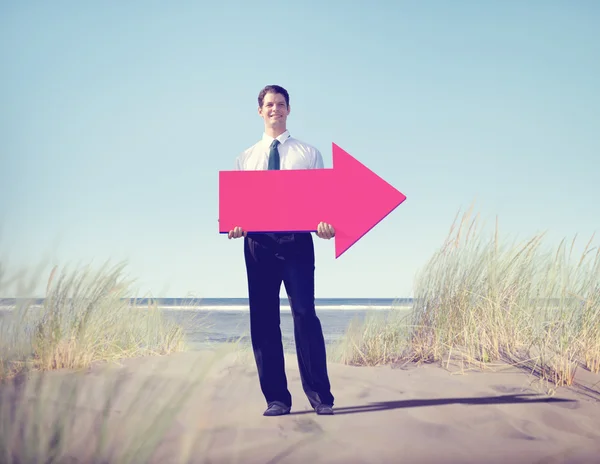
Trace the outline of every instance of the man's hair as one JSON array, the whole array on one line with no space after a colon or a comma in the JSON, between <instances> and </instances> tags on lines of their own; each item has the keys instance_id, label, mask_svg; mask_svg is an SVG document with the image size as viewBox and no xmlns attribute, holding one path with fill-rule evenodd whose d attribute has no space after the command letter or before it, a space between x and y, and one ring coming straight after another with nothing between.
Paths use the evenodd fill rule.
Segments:
<instances>
[{"instance_id":1,"label":"man's hair","mask_svg":"<svg viewBox=\"0 0 600 464\"><path fill-rule=\"evenodd\" d=\"M290 107L289 106L289 95L286 89L280 86L276 85L266 85L260 92L258 96L258 104L260 108L262 108L265 95L270 92L276 94L280 94L284 96L286 102L286 106Z\"/></svg>"}]
</instances>

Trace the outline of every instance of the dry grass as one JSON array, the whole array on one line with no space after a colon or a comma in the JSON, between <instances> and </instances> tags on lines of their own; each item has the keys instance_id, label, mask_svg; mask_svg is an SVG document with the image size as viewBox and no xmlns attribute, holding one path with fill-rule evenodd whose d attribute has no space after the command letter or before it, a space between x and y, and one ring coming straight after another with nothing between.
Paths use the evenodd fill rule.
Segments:
<instances>
[{"instance_id":1,"label":"dry grass","mask_svg":"<svg viewBox=\"0 0 600 464\"><path fill-rule=\"evenodd\" d=\"M353 320L344 336L330 351L330 358L334 361L352 365L365 365L374 366L387 364L398 360L398 354L405 349L408 332L408 327L406 323L407 311L402 308L397 308L386 314L371 313L363 320L357 319Z\"/></svg>"},{"instance_id":2,"label":"dry grass","mask_svg":"<svg viewBox=\"0 0 600 464\"><path fill-rule=\"evenodd\" d=\"M96 361L115 361L147 355L172 353L183 349L183 332L180 327L166 322L157 306L141 307L128 303L130 282L122 277L123 265L112 267L105 266L95 272L89 269L59 273L55 267L48 280L46 298L40 307L27 300L0 318L0 448L0 462L10 464L86 462L93 463L163 462L168 457L184 463L200 450L207 438L200 428L182 434L178 429L178 417L187 412L186 404L202 395L204 381L211 368L231 349L231 345L188 366L188 370L177 375L161 375L169 365L169 358L159 358L151 364L161 361L163 368L132 371L113 363L96 363ZM0 289L9 282L0 267ZM166 443L170 456L157 455Z\"/></svg>"},{"instance_id":3,"label":"dry grass","mask_svg":"<svg viewBox=\"0 0 600 464\"><path fill-rule=\"evenodd\" d=\"M123 264L112 267L104 266L95 272L90 269L59 273L57 268L53 269L47 284L47 291L42 305L38 308L29 301L22 302L0 320L0 378L8 377L28 369L45 370L88 367L95 361L105 361L154 354L166 354L182 350L184 335L181 327L166 321L156 304L143 307L130 303L130 283L123 278Z\"/></svg>"},{"instance_id":4,"label":"dry grass","mask_svg":"<svg viewBox=\"0 0 600 464\"><path fill-rule=\"evenodd\" d=\"M359 329L353 327L345 342L346 351L342 358L347 362L368 364L402 360L421 362L458 361L464 365L483 368L498 360L529 368L546 380L559 386L572 384L577 367L583 366L597 374L600 370L600 249L591 247L591 239L579 256L574 254L575 242L562 241L554 252L546 251L542 248L543 235L538 235L523 243L507 245L500 241L497 223L493 234L486 236L478 229L479 221L468 211L459 223L455 221L445 242L417 277L415 284L414 306L408 319L402 314L388 316L387 320L376 323L370 321ZM372 348L366 355L364 347ZM381 340L394 340L386 344Z\"/></svg>"},{"instance_id":5,"label":"dry grass","mask_svg":"<svg viewBox=\"0 0 600 464\"><path fill-rule=\"evenodd\" d=\"M125 463L195 462L210 443L210 418L198 416L198 426L183 430L178 422L193 413L189 403L197 402L200 396L205 404L211 399L202 392L214 367L228 354L227 347L191 362L185 375L161 374L159 370L167 370L165 365L155 371L114 367L110 364L97 365L92 371L32 371L24 382L9 381L0 386L0 462L8 464L56 464L82 462L93 464Z\"/></svg>"}]
</instances>

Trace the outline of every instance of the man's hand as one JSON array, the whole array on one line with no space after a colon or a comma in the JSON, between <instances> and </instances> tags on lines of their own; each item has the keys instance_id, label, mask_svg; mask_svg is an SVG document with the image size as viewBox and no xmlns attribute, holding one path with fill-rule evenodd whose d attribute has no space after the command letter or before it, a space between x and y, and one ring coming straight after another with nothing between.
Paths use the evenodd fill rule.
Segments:
<instances>
[{"instance_id":1,"label":"man's hand","mask_svg":"<svg viewBox=\"0 0 600 464\"><path fill-rule=\"evenodd\" d=\"M317 236L323 239L327 239L328 240L334 237L335 237L335 230L332 225L322 222L320 222L318 226L316 234L317 234Z\"/></svg>"},{"instance_id":2,"label":"man's hand","mask_svg":"<svg viewBox=\"0 0 600 464\"><path fill-rule=\"evenodd\" d=\"M242 228L238 226L233 229L234 230L229 231L228 236L229 239L235 238L239 238L243 236L246 237L247 233L247 232L242 229Z\"/></svg>"}]
</instances>

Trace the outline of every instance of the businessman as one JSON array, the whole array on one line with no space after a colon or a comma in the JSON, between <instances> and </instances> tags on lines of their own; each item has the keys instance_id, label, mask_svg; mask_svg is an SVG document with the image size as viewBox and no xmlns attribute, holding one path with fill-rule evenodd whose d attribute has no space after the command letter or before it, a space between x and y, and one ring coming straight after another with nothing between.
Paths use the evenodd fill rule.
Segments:
<instances>
[{"instance_id":1,"label":"businessman","mask_svg":"<svg viewBox=\"0 0 600 464\"><path fill-rule=\"evenodd\" d=\"M228 233L229 239L244 237L244 251L249 297L251 338L261 389L267 404L264 416L278 416L290 413L293 400L288 389L280 324L280 287L284 284L292 310L297 356L303 389L316 413L320 415L332 415L334 402L327 371L326 350L321 324L315 310L315 260L313 240L310 232L296 233L251 233L238 226ZM241 153L236 160L235 170L323 169L323 158L317 149L291 136L287 128L287 119L290 113L289 94L282 86L270 85L261 90L258 97L258 113L264 122L264 132L261 140ZM316 235L324 240L335 237L335 229L329 224L321 222L316 225Z\"/></svg>"}]
</instances>

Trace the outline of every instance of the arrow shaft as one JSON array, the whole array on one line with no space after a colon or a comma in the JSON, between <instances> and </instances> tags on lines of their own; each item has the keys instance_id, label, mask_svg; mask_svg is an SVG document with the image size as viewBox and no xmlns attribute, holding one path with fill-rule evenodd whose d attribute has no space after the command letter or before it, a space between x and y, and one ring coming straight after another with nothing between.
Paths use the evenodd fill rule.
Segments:
<instances>
[{"instance_id":1,"label":"arrow shaft","mask_svg":"<svg viewBox=\"0 0 600 464\"><path fill-rule=\"evenodd\" d=\"M219 173L220 204L219 209L219 229L221 233L226 233L238 226L249 232L284 232L315 231L320 221L327 221L329 202L325 187L334 181L334 173L332 169L257 171L227 171Z\"/></svg>"}]
</instances>

